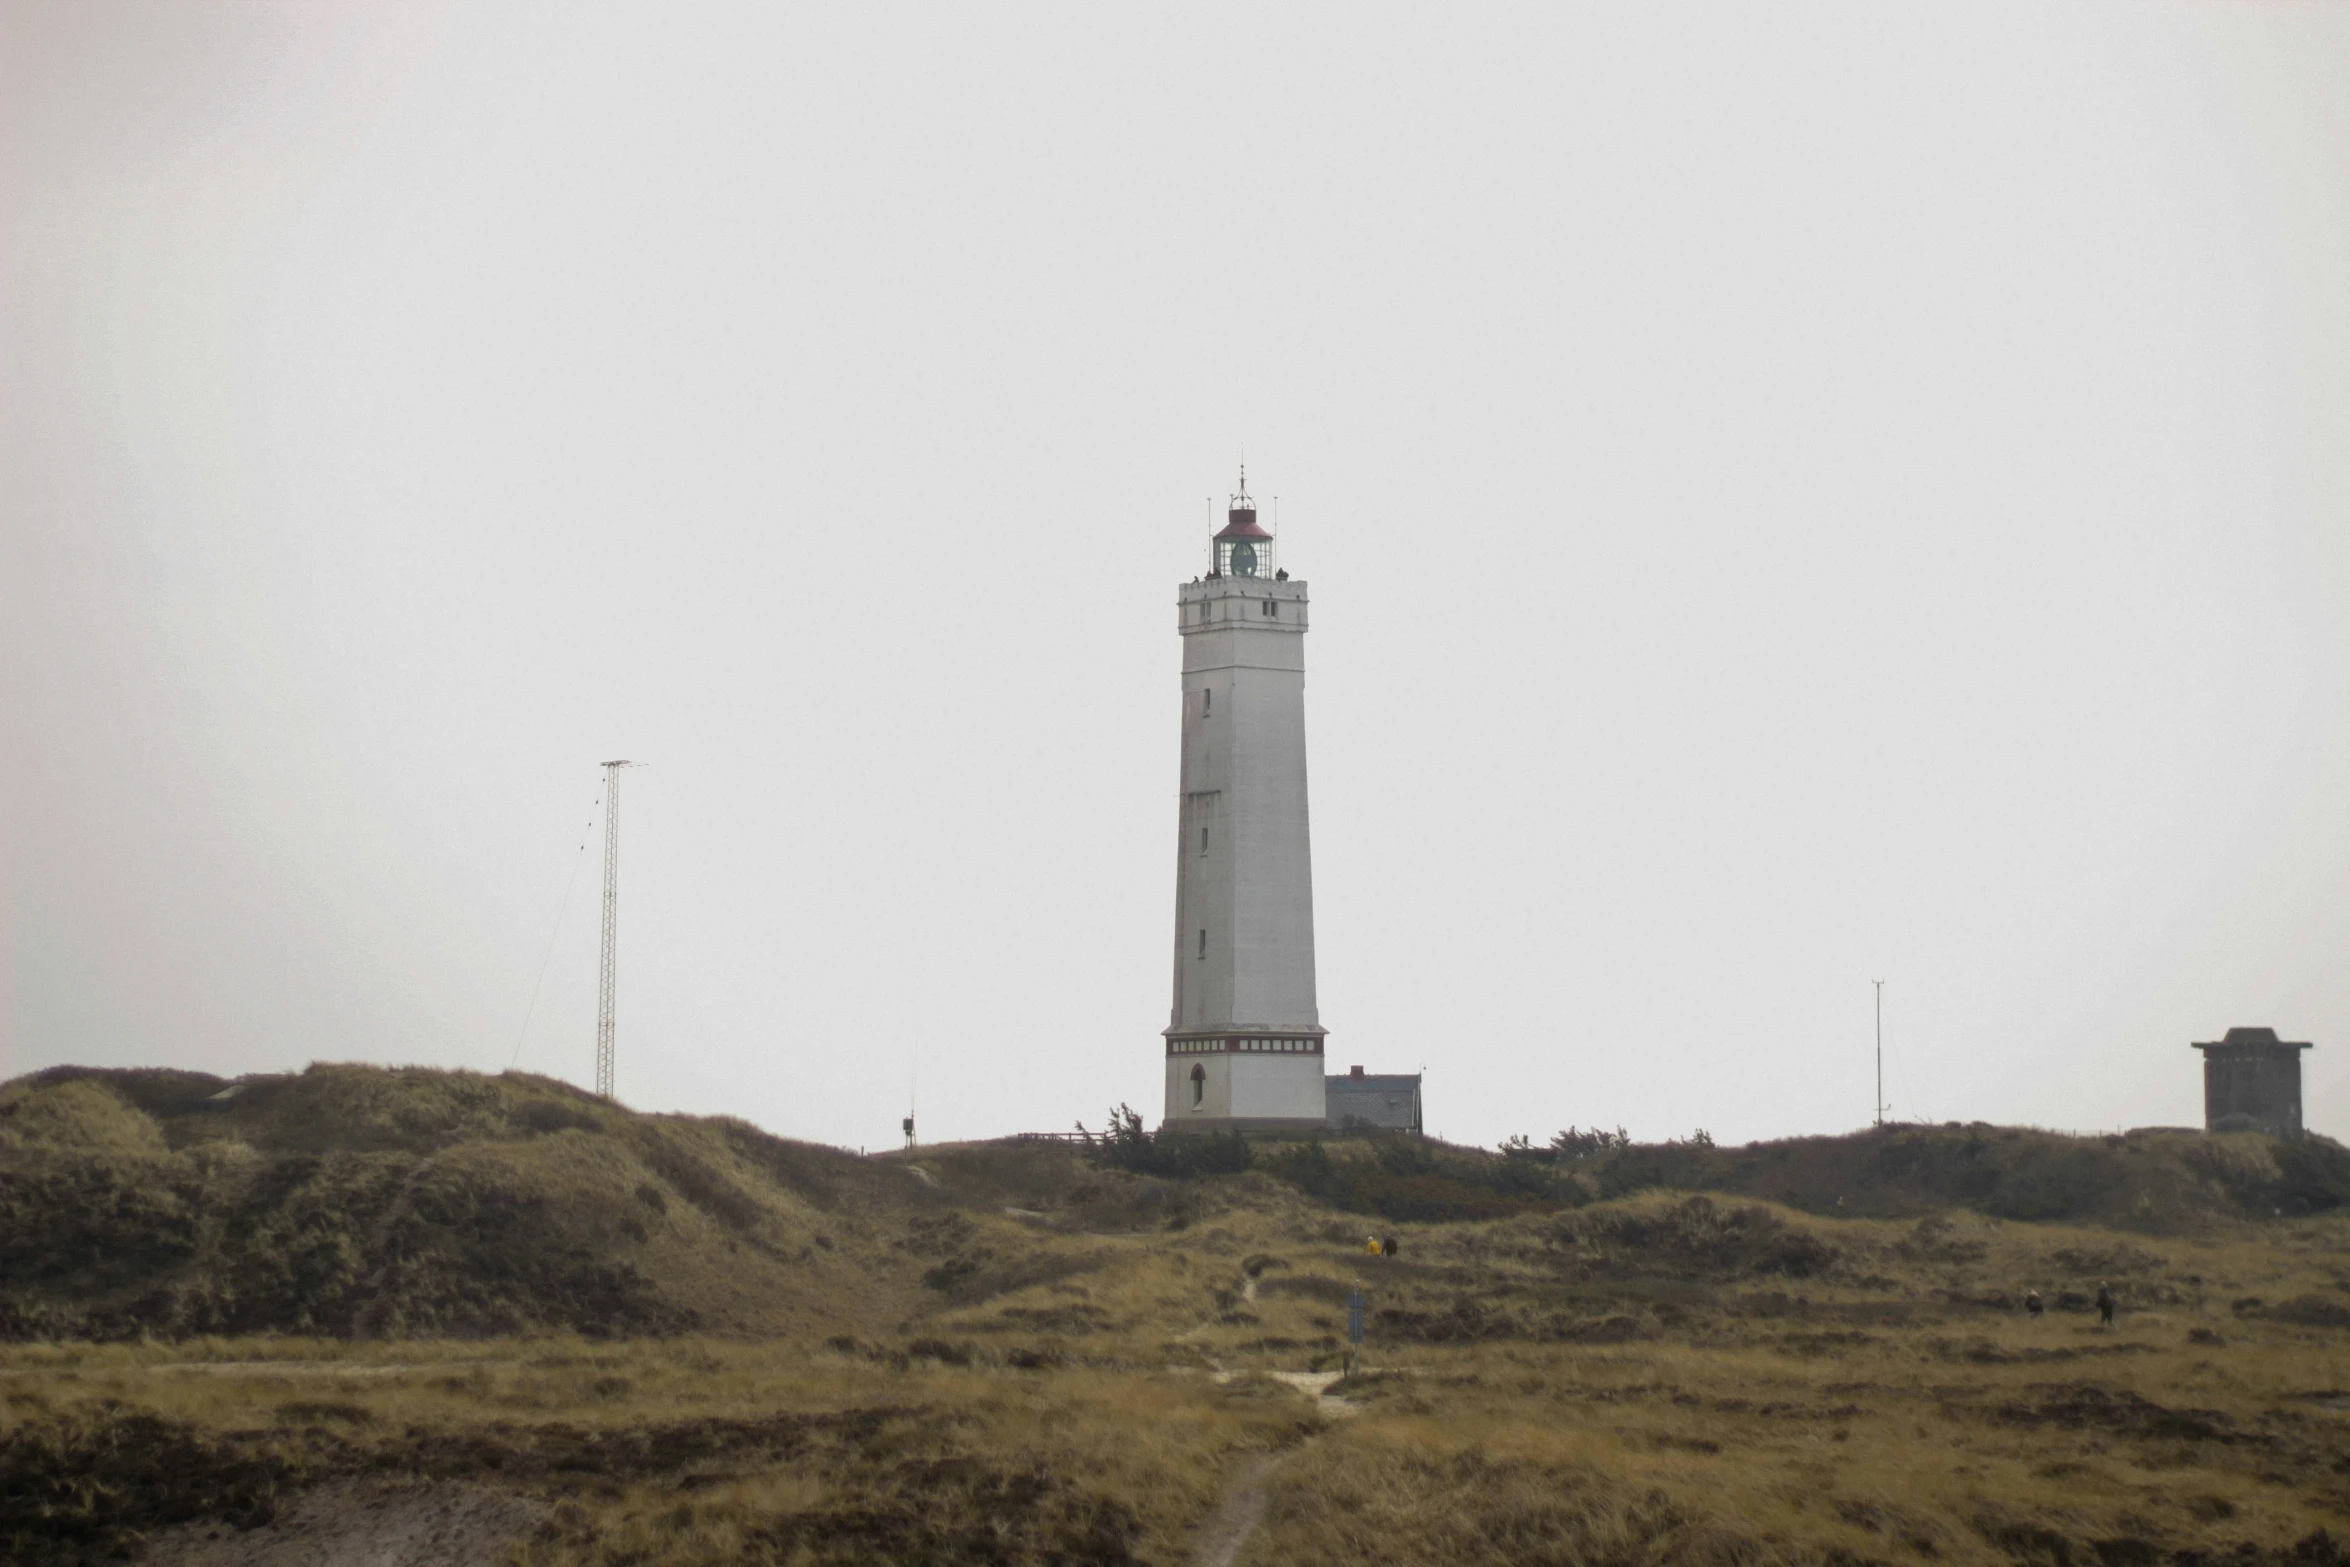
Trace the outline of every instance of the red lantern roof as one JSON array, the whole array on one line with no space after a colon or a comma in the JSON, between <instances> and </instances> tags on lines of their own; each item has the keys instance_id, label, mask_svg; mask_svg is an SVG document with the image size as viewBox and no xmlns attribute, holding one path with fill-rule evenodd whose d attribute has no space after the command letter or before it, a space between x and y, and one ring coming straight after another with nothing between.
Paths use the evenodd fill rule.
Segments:
<instances>
[{"instance_id":1,"label":"red lantern roof","mask_svg":"<svg viewBox=\"0 0 2350 1567\"><path fill-rule=\"evenodd\" d=\"M1227 527L1214 536L1217 542L1244 540L1269 540L1272 536L1259 525L1256 519L1256 508L1246 489L1245 464L1240 471L1239 493L1231 497Z\"/></svg>"}]
</instances>

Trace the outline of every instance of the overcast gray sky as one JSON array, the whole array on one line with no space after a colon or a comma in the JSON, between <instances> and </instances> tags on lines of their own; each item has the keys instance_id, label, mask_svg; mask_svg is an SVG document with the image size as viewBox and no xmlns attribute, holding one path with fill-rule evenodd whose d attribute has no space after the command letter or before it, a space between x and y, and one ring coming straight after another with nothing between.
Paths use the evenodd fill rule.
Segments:
<instances>
[{"instance_id":1,"label":"overcast gray sky","mask_svg":"<svg viewBox=\"0 0 2350 1567\"><path fill-rule=\"evenodd\" d=\"M2310 1124L2350 1132L2350 7L2304 4L1321 7L73 3L0 6L0 603L6 659L0 1076L66 1062L260 1072L327 1058L593 1075L597 860L579 849L605 757L649 759L626 786L619 1083L623 1098L857 1146L893 1143L917 1053L926 1136L1063 1128L1124 1098L1156 1115L1171 940L1179 653L1171 612L1240 455L1315 603L1308 687L1322 994L1334 1068L1427 1069L1431 1128L1467 1140L1593 1124L1746 1140L1868 1120L1872 979L1882 977L1894 1113L2098 1129L2200 1118L2199 1040L2251 1023L2310 1040Z\"/></svg>"}]
</instances>

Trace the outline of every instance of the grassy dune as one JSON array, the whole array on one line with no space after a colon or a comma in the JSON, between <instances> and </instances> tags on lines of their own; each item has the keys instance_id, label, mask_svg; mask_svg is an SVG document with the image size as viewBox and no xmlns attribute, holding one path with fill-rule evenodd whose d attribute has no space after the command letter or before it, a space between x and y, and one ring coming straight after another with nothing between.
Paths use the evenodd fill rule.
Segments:
<instances>
[{"instance_id":1,"label":"grassy dune","mask_svg":"<svg viewBox=\"0 0 2350 1567\"><path fill-rule=\"evenodd\" d=\"M0 1560L103 1561L153 1538L170 1561L190 1520L257 1527L343 1485L371 1499L481 1487L529 1502L528 1525L457 1559L525 1563L1184 1562L1232 1516L1240 1562L2046 1563L2050 1567L2331 1563L2350 1520L2350 1219L2326 1211L2336 1149L2247 1139L2065 1139L1964 1128L1905 1134L1911 1189L1939 1190L1921 1146L1994 1167L1988 1207L2015 1170L2072 1158L2090 1223L2024 1219L1909 1197L1902 1217L1831 1217L1896 1202L1875 1188L1761 1202L1737 1193L1740 1169L1786 1172L1770 1151L1678 1147L1657 1157L1720 1161L1717 1189L1622 1181L1599 1156L1511 1168L1503 1157L1378 1143L1332 1145L1309 1170L1268 1149L1244 1171L1185 1179L1099 1168L1062 1146L976 1145L871 1161L782 1143L730 1123L633 1116L549 1084L330 1068L251 1103L84 1077L0 1089L0 1277L15 1341L0 1347ZM248 1310L254 1234L331 1253L317 1297L263 1296L332 1330L216 1335L168 1326ZM1297 1374L1339 1368L1347 1290L1369 1294L1367 1364L1320 1397ZM634 1317L579 1311L574 1269L634 1270ZM1900 1139L1864 1136L1801 1154L1804 1168L1862 1170ZM163 1191L188 1235L122 1254L92 1238L158 1236ZM496 1271L478 1262L487 1237L539 1253ZM1393 1218L1404 1206L1493 1208L1496 1217ZM2110 1333L2086 1306L2101 1281L2124 1303ZM40 1194L107 1193L79 1222ZM1262 1519L1226 1506L1246 1476L1263 1489ZM1397 1236L1399 1256L1364 1256L1366 1229ZM2096 1171L2138 1163L2139 1192ZM2034 1288L2052 1308L2036 1323L2018 1308Z\"/></svg>"},{"instance_id":2,"label":"grassy dune","mask_svg":"<svg viewBox=\"0 0 2350 1567\"><path fill-rule=\"evenodd\" d=\"M190 1073L50 1073L0 1089L1 1335L107 1338L271 1331L371 1337L567 1329L605 1336L716 1330L788 1333L826 1330L903 1306L921 1286L896 1233L881 1235L872 1221L949 1206L904 1173L834 1150L776 1139L732 1119L637 1115L545 1078L321 1066L296 1076L231 1083Z\"/></svg>"}]
</instances>

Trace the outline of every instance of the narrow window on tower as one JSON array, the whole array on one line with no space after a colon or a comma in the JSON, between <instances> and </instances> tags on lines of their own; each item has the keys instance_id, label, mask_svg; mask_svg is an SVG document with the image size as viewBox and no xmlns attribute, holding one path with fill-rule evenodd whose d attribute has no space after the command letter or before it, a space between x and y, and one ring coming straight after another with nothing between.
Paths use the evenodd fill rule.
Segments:
<instances>
[{"instance_id":1,"label":"narrow window on tower","mask_svg":"<svg viewBox=\"0 0 2350 1567\"><path fill-rule=\"evenodd\" d=\"M1203 928L1198 931L1198 957L1203 960L1206 956L1207 940L1207 931Z\"/></svg>"},{"instance_id":2,"label":"narrow window on tower","mask_svg":"<svg viewBox=\"0 0 2350 1567\"><path fill-rule=\"evenodd\" d=\"M1212 690L1203 689L1203 717L1212 712Z\"/></svg>"},{"instance_id":3,"label":"narrow window on tower","mask_svg":"<svg viewBox=\"0 0 2350 1567\"><path fill-rule=\"evenodd\" d=\"M1194 1064L1190 1076L1192 1091L1192 1103L1195 1108L1200 1107L1204 1098L1204 1083L1206 1074L1203 1065Z\"/></svg>"},{"instance_id":4,"label":"narrow window on tower","mask_svg":"<svg viewBox=\"0 0 2350 1567\"><path fill-rule=\"evenodd\" d=\"M1203 824L1201 831L1201 845L1200 852L1203 856L1207 855L1209 844L1209 828Z\"/></svg>"}]
</instances>

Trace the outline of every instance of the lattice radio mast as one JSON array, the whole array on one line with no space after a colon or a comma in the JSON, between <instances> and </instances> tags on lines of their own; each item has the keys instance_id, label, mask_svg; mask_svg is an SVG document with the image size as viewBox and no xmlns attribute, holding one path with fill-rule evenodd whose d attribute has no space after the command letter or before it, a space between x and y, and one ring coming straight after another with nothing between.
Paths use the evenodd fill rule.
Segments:
<instances>
[{"instance_id":1,"label":"lattice radio mast","mask_svg":"<svg viewBox=\"0 0 2350 1567\"><path fill-rule=\"evenodd\" d=\"M596 1094L609 1099L614 1095L614 1058L615 1054L619 799L619 771L638 764L622 759L601 764L606 771L603 915L596 1059Z\"/></svg>"}]
</instances>

